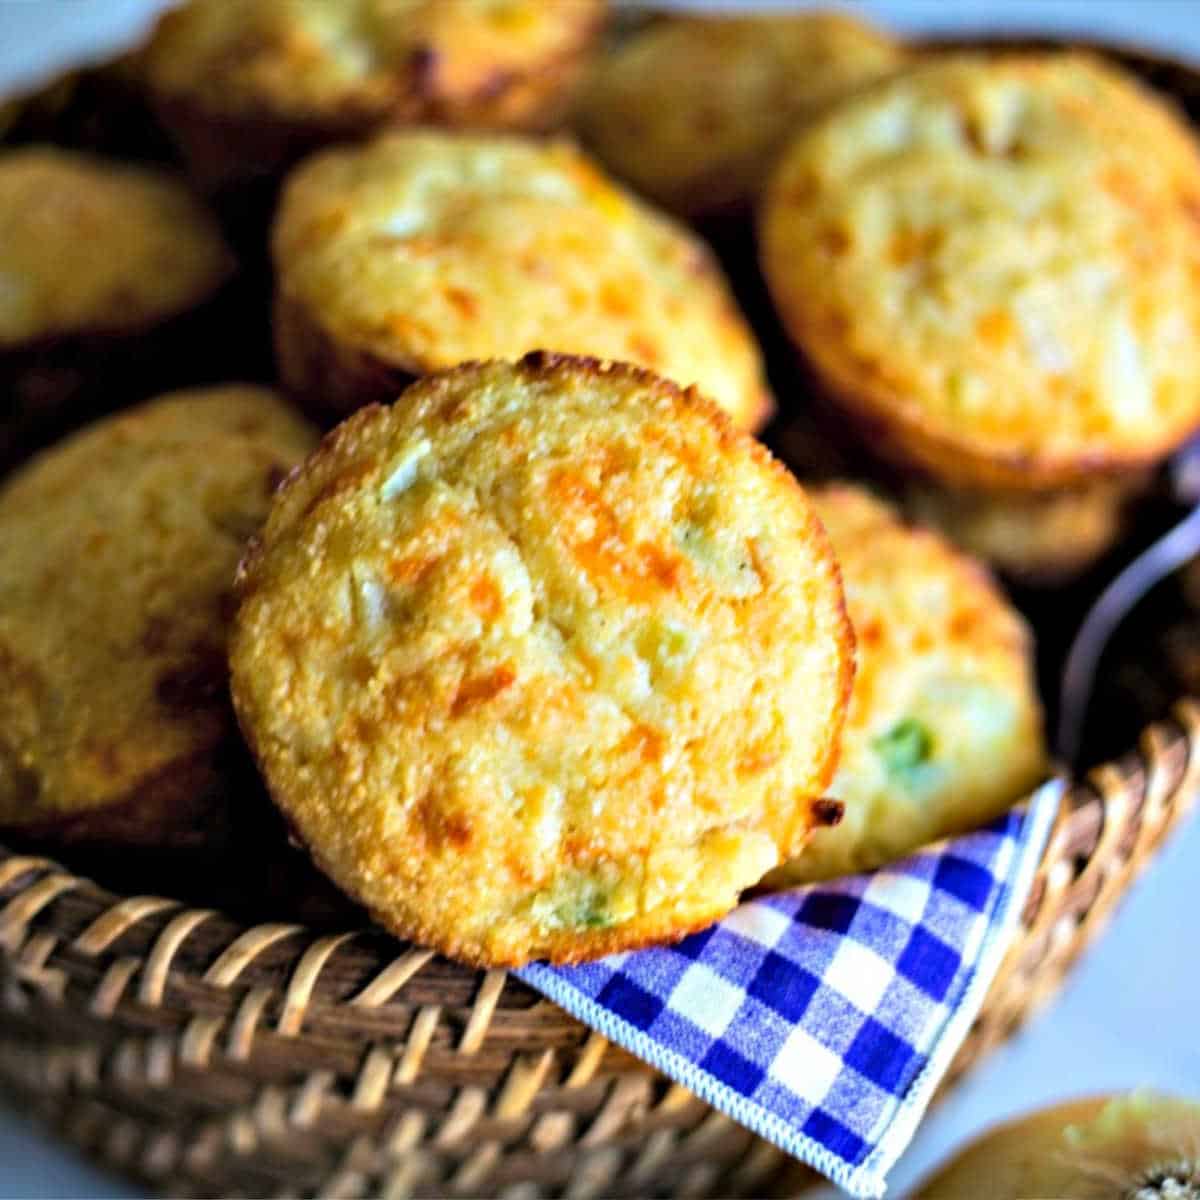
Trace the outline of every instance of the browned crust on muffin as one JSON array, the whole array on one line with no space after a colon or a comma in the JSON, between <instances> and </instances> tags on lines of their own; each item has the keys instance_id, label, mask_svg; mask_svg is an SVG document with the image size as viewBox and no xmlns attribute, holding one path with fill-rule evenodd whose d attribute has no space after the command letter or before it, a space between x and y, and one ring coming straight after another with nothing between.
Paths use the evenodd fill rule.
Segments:
<instances>
[{"instance_id":1,"label":"browned crust on muffin","mask_svg":"<svg viewBox=\"0 0 1200 1200\"><path fill-rule=\"evenodd\" d=\"M665 389L686 406L704 411L719 427L722 446L744 438L753 460L795 486L800 486L794 474L760 441L738 429L727 412L695 386L684 388L672 380L635 364L538 348L525 354L512 365L529 375L551 370L575 369L580 375L602 376L615 371L646 384ZM341 441L350 438L358 422L368 421L376 410L400 398L396 388L390 386L383 397L361 405L344 420L325 434L304 465L309 466L335 454ZM237 570L235 583L239 600L245 595L241 590L255 570L262 551L261 536L250 537ZM462 363L437 373L440 380L452 381L456 375L471 373L490 363L477 360ZM298 468L282 481L276 493L276 501L285 496L299 472ZM824 528L813 513L814 533L832 553L832 548ZM843 619L850 646L854 645L854 636L842 599ZM852 663L844 684L844 695L848 697L853 677ZM417 379L400 372L401 389ZM316 330L306 322L303 328ZM840 582L840 570L835 564Z\"/></svg>"},{"instance_id":2,"label":"browned crust on muffin","mask_svg":"<svg viewBox=\"0 0 1200 1200\"><path fill-rule=\"evenodd\" d=\"M581 375L601 376L616 371L645 384L667 389L679 401L690 407L704 411L719 426L722 446L744 438L755 461L796 487L800 483L786 465L776 458L765 444L737 429L728 413L694 386L686 388L648 369L629 363L540 349L526 353L512 365L529 375L551 370L575 369ZM384 395L364 403L326 434L303 466L310 467L336 454L340 443L351 438L358 423L369 421L379 409L401 397L395 386L383 388ZM262 553L261 536L255 535L249 539L236 573L235 585L239 601L243 598ZM449 380L490 364L486 361L468 361L437 373L440 380ZM813 534L833 553L828 537L818 518L812 514ZM287 493L299 473L299 467L282 481L276 493L277 501ZM854 636L842 599L843 619L850 646L854 645ZM297 328L317 333L317 326L309 324L302 309L295 315L305 323ZM398 376L401 390L417 379L400 371ZM853 667L851 663L844 684L844 696L848 697L853 677ZM840 570L835 560L835 568L840 582ZM838 751L834 746L834 766ZM249 730L242 730L249 741Z\"/></svg>"},{"instance_id":3,"label":"browned crust on muffin","mask_svg":"<svg viewBox=\"0 0 1200 1200\"><path fill-rule=\"evenodd\" d=\"M761 442L737 429L728 413L695 386L684 388L675 382L648 369L630 363L540 349L526 353L512 365L531 375L550 370L576 368L579 373L601 376L616 370L645 384L668 389L682 404L705 411L720 426L722 446L745 437L755 461L796 486L800 485L791 471ZM376 388L379 394L366 401L360 399L348 417L326 433L304 465L309 466L335 454L342 440L350 439L359 422L370 420L373 413L401 398L401 392L421 376L379 363L383 370L373 374L376 359L364 354L364 364L350 363L350 369L360 369L363 386ZM323 342L313 370L328 371L331 383L342 363L331 363L324 353L324 344L336 353L338 348L316 324L309 321L303 307L279 298L276 305L276 324ZM235 575L239 598L243 598L242 587L255 570L262 550L260 536L250 538ZM468 361L437 373L440 379L450 379L488 365L488 361ZM814 534L832 551L827 534L814 513ZM280 499L294 482L298 469L281 482L275 498ZM853 647L853 632L842 603L845 628ZM852 665L845 683L845 696L849 695L853 673ZM346 395L362 395L356 389L348 385ZM764 414L773 410L770 400L765 402ZM312 376L324 380L325 374Z\"/></svg>"},{"instance_id":4,"label":"browned crust on muffin","mask_svg":"<svg viewBox=\"0 0 1200 1200\"><path fill-rule=\"evenodd\" d=\"M1158 248L1160 261L1169 246L1176 305L1186 316L1195 315L1194 286L1181 284L1195 247L1195 190L1200 180L1200 153L1191 131L1170 103L1113 65L1085 53L1007 53L951 55L910 68L827 113L808 134L801 133L783 158L759 218L760 266L771 282L781 321L818 378L825 396L855 425L875 453L903 467L920 469L955 487L1047 491L1099 476L1121 476L1148 466L1200 429L1200 418L1190 405L1157 411L1128 445L1119 442L1120 423L1111 434L1066 430L1054 444L1057 427L1047 421L1042 438L976 427L947 417L943 386L913 368L923 357L906 344L894 354L886 341L863 332L878 332L855 308L854 285L860 288L859 299L870 295L861 277L855 285L839 273L842 254L860 253L853 265L874 266L876 291L881 294L910 260L873 250L863 253L859 226L841 223L831 198L849 206L854 194L837 192L848 185L832 166L828 188L820 175L820 164L838 159L820 138L841 136L848 147L847 129L876 103L900 112L907 88L924 116L941 102L948 113L965 98L951 89L930 101L931 89L944 83L961 89L970 70L984 82L999 80L1036 96L1042 86L1059 107L1057 125L1029 107L1033 129L1063 142L1069 135L1072 112L1077 123L1073 133L1093 154L1080 165L1079 195L1120 196L1099 212L1119 211L1136 227L1167 230ZM941 160L934 155L924 167L930 190L912 199L899 184L902 202L912 205L943 193L954 200L988 177L982 172L937 175ZM1053 376L1039 385L1028 367L1026 384L1011 389L1023 403L1020 412L1074 403L1074 393L1060 401ZM1073 192L1052 174L1059 160L1044 151L1015 169L1038 173L1025 182L1034 194L1041 183L1059 197ZM1098 256L1081 234L1083 208L1058 218L1069 225L1054 232L1063 255L1080 242L1082 254ZM1107 116L1107 130L1095 114L1118 113L1142 134L1145 149L1141 158L1113 136L1115 117ZM1071 71L1103 89L1089 116L1079 97L1065 94ZM954 334L926 349L923 363L956 368ZM1134 288L1155 277L1142 247L1139 270L1130 267L1132 301L1147 307L1147 296ZM940 227L936 216L919 230L935 246L950 242L957 226ZM1062 374L1083 379L1078 392L1090 396L1089 382L1104 374L1090 361ZM1141 192L1122 183L1136 176L1137 162L1162 167ZM806 271L797 271L799 259L787 263L790 227L804 231L790 242L806 249ZM892 169L903 179L906 146L876 163L878 170ZM998 214L1009 216L1003 204L1017 189L1006 177L994 189ZM959 336L958 350L990 343L979 331ZM1012 299L1000 289L999 317L1011 318ZM871 175L863 185L885 198L889 192ZM838 283L825 294L821 264ZM936 154L917 136L912 154ZM938 296L937 287L916 285L918 297ZM1011 234L994 244L1016 245ZM990 379L974 360L976 376ZM986 224L976 241L986 245ZM1114 405L1098 416L1112 418ZM1116 179L1107 183L1104 166ZM905 330L898 320L891 333ZM1013 152L1011 162L1026 161ZM923 328L915 316L910 327ZM1175 391L1190 396L1188 386Z\"/></svg>"},{"instance_id":5,"label":"browned crust on muffin","mask_svg":"<svg viewBox=\"0 0 1200 1200\"><path fill-rule=\"evenodd\" d=\"M331 336L321 322L313 318L306 306L277 289L272 307L272 334L280 379L294 401L320 421L338 418L366 406L391 403L412 383L428 374L428 368L416 360L387 360L369 350ZM765 386L748 412L747 431L756 432L768 423L776 408L773 396ZM555 359L572 359L596 364L597 368L608 368L612 363L585 356L560 354L542 349L525 353L522 363L539 359L549 366ZM721 407L710 401L732 429L732 421ZM646 376L654 373L629 363L629 369ZM461 367L479 366L475 361Z\"/></svg>"},{"instance_id":6,"label":"browned crust on muffin","mask_svg":"<svg viewBox=\"0 0 1200 1200\"><path fill-rule=\"evenodd\" d=\"M277 176L303 156L323 146L360 138L382 128L427 125L469 129L519 130L534 133L551 131L563 122L594 45L607 22L603 6L591 4L589 20L580 22L575 42L524 75L497 69L471 93L456 95L445 90L435 69L420 68L420 57L385 105L369 108L349 105L337 113L322 113L299 119L265 108L249 112L217 111L193 95L156 86L151 72L146 82L155 116L178 146L193 178L203 189L215 192L249 179ZM427 61L436 61L432 50Z\"/></svg>"},{"instance_id":7,"label":"browned crust on muffin","mask_svg":"<svg viewBox=\"0 0 1200 1200\"><path fill-rule=\"evenodd\" d=\"M918 523L937 530L950 542L980 558L1011 581L1034 587L1057 586L1079 575L1114 545L1126 527L1129 507L1149 483L1150 473L1146 470L1099 476L1068 487L1045 489L980 487L948 483L902 459L887 455L886 432L872 419L856 421L828 395L821 381L802 359L800 388L812 397L811 408L792 417L776 434L776 444L784 458L808 486L818 480L856 478L871 482ZM971 516L986 508L1002 509L1008 503L1031 528L1035 540L1019 543L1015 536L1006 539L1004 549L970 535ZM1040 506L1051 512L1071 500L1083 507L1085 530L1072 529L1069 536L1055 536L1036 515Z\"/></svg>"},{"instance_id":8,"label":"browned crust on muffin","mask_svg":"<svg viewBox=\"0 0 1200 1200\"><path fill-rule=\"evenodd\" d=\"M694 382L752 433L764 425L774 410L760 351L713 252L695 233L651 209L607 177L571 143L429 132L383 135L362 146L319 154L289 175L271 234L276 277L274 340L280 378L296 397L315 411L337 413L391 398L411 380L468 360L515 357L541 347L635 363L686 384ZM389 230L382 197L414 213L404 230ZM461 189L480 200L471 210L477 222L460 228ZM515 220L521 230L519 247L505 232Z\"/></svg>"},{"instance_id":9,"label":"browned crust on muffin","mask_svg":"<svg viewBox=\"0 0 1200 1200\"><path fill-rule=\"evenodd\" d=\"M990 448L978 453L959 439L942 436L928 424L911 421L905 414L907 397L901 392L863 379L864 364L849 368L845 359L823 347L821 330L792 320L788 328L799 345L826 402L846 418L872 452L903 470L919 469L950 485L971 488L1050 490L1075 484L1084 478L1129 476L1151 467L1162 457L1162 448L1142 453L1076 453L1058 458L1045 453L1001 453ZM1182 441L1200 431L1199 423Z\"/></svg>"},{"instance_id":10,"label":"browned crust on muffin","mask_svg":"<svg viewBox=\"0 0 1200 1200\"><path fill-rule=\"evenodd\" d=\"M90 428L38 458L0 490L6 541L0 581L0 674L5 686L0 729L0 828L18 832L24 841L209 850L228 841L228 830L246 805L229 781L239 762L236 723L229 698L225 638L231 612L232 573L245 539L265 512L275 485L315 440L314 432L267 389L235 386L173 393Z\"/></svg>"},{"instance_id":11,"label":"browned crust on muffin","mask_svg":"<svg viewBox=\"0 0 1200 1200\"><path fill-rule=\"evenodd\" d=\"M734 428L727 415L694 388L686 390L645 370L623 364L548 352L534 352L511 366L518 373L539 381L547 371L563 372L569 379L590 383L614 373L662 392L673 403L701 414L714 427L718 447L731 447L771 473L790 490L797 489L795 478L762 446ZM669 908L657 916L660 927L644 927L632 935L627 927L546 929L536 940L536 956L563 963L585 961L610 952L673 941L707 926L730 907L718 898L710 906L680 918ZM840 589L840 574L826 535L814 511L808 506L795 535L813 547L829 578L838 580L838 594L821 623L836 628L836 669L829 681L831 695L836 695L836 726L823 733L812 776L828 781L835 769L839 748L838 735L853 684L853 634ZM434 946L441 952L478 966L514 966L529 960L530 954L507 941L504 949L481 941L477 929L457 935L441 920L425 918L411 904L397 901L384 911L374 904L372 917L399 936ZM298 503L290 493L330 463L339 464L345 451L358 445L387 410L375 404L354 413L325 437L301 470L283 484L276 498L276 506ZM234 669L234 705L246 741L257 760L265 766L277 747L280 731L258 726L258 700L243 692ZM235 587L242 613L264 585L268 530L249 544L238 568ZM361 900L354 869L327 847L314 845L288 817L296 841L321 870ZM419 385L452 397L460 377L470 376L489 364L465 363ZM287 815L288 800L277 788L296 785L285 762L283 779L272 778L275 772L265 771L277 802ZM790 826L789 838L803 842L813 824L808 818L810 802ZM713 827L716 832L733 832L738 824ZM233 659L236 667L240 652L236 633Z\"/></svg>"},{"instance_id":12,"label":"browned crust on muffin","mask_svg":"<svg viewBox=\"0 0 1200 1200\"><path fill-rule=\"evenodd\" d=\"M674 944L708 927L725 915L727 909L722 905L710 914L662 935L649 933L641 937L621 936L619 930L590 930L587 934L587 946L581 946L579 933L562 932L545 937L546 954L539 960L558 966L576 965L615 953L633 951ZM475 942L445 937L445 928L412 920L398 921L389 914L378 909L366 908L371 920L400 939L435 948L440 954L484 971L494 967L513 969L526 965L530 959L515 955L482 954ZM308 859L324 880L336 883L336 874L315 848L304 839L292 823L288 821L289 837L294 847ZM339 888L337 893L353 905L361 902ZM243 725L243 732L257 757L248 733Z\"/></svg>"}]
</instances>

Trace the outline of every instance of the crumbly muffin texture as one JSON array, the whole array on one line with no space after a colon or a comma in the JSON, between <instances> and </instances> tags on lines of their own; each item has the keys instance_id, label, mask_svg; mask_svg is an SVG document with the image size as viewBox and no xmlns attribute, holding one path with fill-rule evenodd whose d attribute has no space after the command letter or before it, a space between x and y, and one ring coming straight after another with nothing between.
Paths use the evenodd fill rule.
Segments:
<instances>
[{"instance_id":1,"label":"crumbly muffin texture","mask_svg":"<svg viewBox=\"0 0 1200 1200\"><path fill-rule=\"evenodd\" d=\"M247 385L174 393L98 423L28 463L0 492L0 827L65 832L72 828L144 843L196 836L194 802L217 781L213 755L235 729L229 705L225 648L234 570L245 543L265 517L274 486L315 445L316 434L273 393Z\"/></svg>"},{"instance_id":2,"label":"crumbly muffin texture","mask_svg":"<svg viewBox=\"0 0 1200 1200\"><path fill-rule=\"evenodd\" d=\"M782 319L838 403L861 420L878 449L958 484L1047 488L1154 460L1200 425L1200 157L1191 134L1173 112L1117 69L1079 53L952 57L912 69L841 104L798 135L772 179L761 220L763 267Z\"/></svg>"},{"instance_id":3,"label":"crumbly muffin texture","mask_svg":"<svg viewBox=\"0 0 1200 1200\"><path fill-rule=\"evenodd\" d=\"M712 922L783 856L797 851L823 816L819 798L832 772L852 670L851 644L834 558L798 484L751 439L732 430L708 401L630 367L540 355L518 364L469 365L415 384L394 407L362 409L336 429L282 491L238 578L240 602L231 649L234 703L274 798L321 868L390 929L472 963L517 964L539 956L568 962L679 936Z\"/></svg>"},{"instance_id":4,"label":"crumbly muffin texture","mask_svg":"<svg viewBox=\"0 0 1200 1200\"><path fill-rule=\"evenodd\" d=\"M804 123L829 104L898 67L907 56L901 46L883 32L845 14L829 12L779 13L768 14L665 17L636 33L598 63L585 87L575 118L576 127L598 156L617 174L674 211L692 215L743 209L756 200L781 151Z\"/></svg>"},{"instance_id":5,"label":"crumbly muffin texture","mask_svg":"<svg viewBox=\"0 0 1200 1200\"><path fill-rule=\"evenodd\" d=\"M272 237L277 277L277 344L282 378L296 393L319 400L336 391L343 407L371 393L371 365L415 376L476 359L514 358L538 348L632 362L687 386L695 384L746 429L760 425L769 408L760 353L704 243L612 183L572 144L515 138L418 132L383 135L367 145L324 152L297 170L286 187ZM338 384L339 375L362 384Z\"/></svg>"},{"instance_id":6,"label":"crumbly muffin texture","mask_svg":"<svg viewBox=\"0 0 1200 1200\"><path fill-rule=\"evenodd\" d=\"M473 120L515 126L543 124L548 96L538 78L554 79L558 92L569 79L558 77L581 56L597 34L606 10L601 0L319 0L194 0L163 17L143 55L143 68L151 88L167 98L180 98L214 114L366 128L381 120L450 122Z\"/></svg>"},{"instance_id":7,"label":"crumbly muffin texture","mask_svg":"<svg viewBox=\"0 0 1200 1200\"><path fill-rule=\"evenodd\" d=\"M0 152L0 351L82 334L128 334L152 327L207 300L231 274L234 263L212 215L170 173L48 147L34 147Z\"/></svg>"},{"instance_id":8,"label":"crumbly muffin texture","mask_svg":"<svg viewBox=\"0 0 1200 1200\"><path fill-rule=\"evenodd\" d=\"M930 532L904 525L890 508L859 487L832 484L809 493L840 562L848 609L857 641L857 669L838 770L828 794L844 803L844 817L837 827L817 831L799 856L767 877L767 886L781 887L875 868L942 837L979 826L1020 799L1042 776L1046 763L1028 628L984 570Z\"/></svg>"}]
</instances>

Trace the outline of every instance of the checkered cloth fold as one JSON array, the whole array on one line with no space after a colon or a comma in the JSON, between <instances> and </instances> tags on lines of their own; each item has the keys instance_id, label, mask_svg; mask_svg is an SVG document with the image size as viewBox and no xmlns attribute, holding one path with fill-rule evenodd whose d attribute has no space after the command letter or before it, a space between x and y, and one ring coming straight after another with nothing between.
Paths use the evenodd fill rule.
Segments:
<instances>
[{"instance_id":1,"label":"checkered cloth fold","mask_svg":"<svg viewBox=\"0 0 1200 1200\"><path fill-rule=\"evenodd\" d=\"M568 969L533 963L520 977L584 1022L858 1197L883 1196L888 1172L911 1140L921 1116L975 1017L1014 930L1060 799L1061 783L1051 781L1025 804L977 832L941 843L877 872L797 889L747 902L716 924L672 946L626 953Z\"/></svg>"}]
</instances>

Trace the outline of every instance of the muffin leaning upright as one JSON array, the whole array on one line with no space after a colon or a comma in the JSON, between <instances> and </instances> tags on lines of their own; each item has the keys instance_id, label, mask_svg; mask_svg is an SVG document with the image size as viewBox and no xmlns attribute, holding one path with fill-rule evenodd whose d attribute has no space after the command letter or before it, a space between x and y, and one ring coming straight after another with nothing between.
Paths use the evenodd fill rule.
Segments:
<instances>
[{"instance_id":1,"label":"muffin leaning upright","mask_svg":"<svg viewBox=\"0 0 1200 1200\"><path fill-rule=\"evenodd\" d=\"M837 409L859 427L869 450L940 487L993 497L1046 498L1108 479L1120 483L1173 449L1200 424L1200 156L1191 135L1166 107L1115 69L1083 55L954 55L913 69L846 102L809 127L792 145L772 180L761 217L763 269L784 323Z\"/></svg>"},{"instance_id":2,"label":"muffin leaning upright","mask_svg":"<svg viewBox=\"0 0 1200 1200\"><path fill-rule=\"evenodd\" d=\"M264 519L275 484L315 443L315 432L270 391L246 385L173 393L94 425L29 462L0 489L0 829L39 840L203 847L221 842L230 812L224 770L235 732L227 692L226 640L234 569L246 541Z\"/></svg>"},{"instance_id":3,"label":"muffin leaning upright","mask_svg":"<svg viewBox=\"0 0 1200 1200\"><path fill-rule=\"evenodd\" d=\"M193 0L163 17L141 58L144 75L162 121L179 141L193 174L205 185L218 186L248 178L274 176L303 153L334 141L352 140L388 125L435 125L456 128L546 129L555 125L604 22L606 0L339 0Z\"/></svg>"},{"instance_id":4,"label":"muffin leaning upright","mask_svg":"<svg viewBox=\"0 0 1200 1200\"><path fill-rule=\"evenodd\" d=\"M583 359L538 355L517 364L471 364L417 383L391 408L363 408L337 428L280 493L261 537L242 565L231 657L234 705L276 802L324 871L391 929L470 962L512 965L540 956L567 962L676 937L712 922L829 816L819 799L831 774L852 674L852 643L833 554L799 486L754 440L731 429L711 403L644 371Z\"/></svg>"},{"instance_id":5,"label":"muffin leaning upright","mask_svg":"<svg viewBox=\"0 0 1200 1200\"><path fill-rule=\"evenodd\" d=\"M890 508L859 487L839 483L809 491L837 555L857 646L857 668L837 772L828 793L845 804L844 818L836 827L817 831L798 857L770 874L764 884L779 887L874 869L942 838L979 826L1019 801L1045 772L1046 762L1029 629L981 565L956 552L932 531L905 526Z\"/></svg>"},{"instance_id":6,"label":"muffin leaning upright","mask_svg":"<svg viewBox=\"0 0 1200 1200\"><path fill-rule=\"evenodd\" d=\"M615 185L571 144L520 138L423 132L385 134L365 145L325 151L299 167L286 183L271 239L276 273L275 335L281 380L312 409L345 412L370 401L390 401L411 378L473 360L512 359L538 349L632 362L687 386L696 385L745 429L757 429L771 409L759 350L712 257L702 240Z\"/></svg>"}]
</instances>

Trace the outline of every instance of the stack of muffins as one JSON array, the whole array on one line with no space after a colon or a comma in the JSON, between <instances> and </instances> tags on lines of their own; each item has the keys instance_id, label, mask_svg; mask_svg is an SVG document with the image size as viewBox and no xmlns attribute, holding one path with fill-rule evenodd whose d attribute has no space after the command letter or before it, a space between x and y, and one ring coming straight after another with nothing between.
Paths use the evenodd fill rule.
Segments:
<instances>
[{"instance_id":1,"label":"stack of muffins","mask_svg":"<svg viewBox=\"0 0 1200 1200\"><path fill-rule=\"evenodd\" d=\"M271 903L295 916L319 885L293 865L307 860L386 928L475 964L570 961L679 937L725 914L745 891L872 869L931 840L978 825L1021 798L1046 770L1029 628L973 551L1012 575L1045 580L1077 571L1107 548L1152 469L1200 424L1200 157L1177 117L1113 68L1081 55L923 55L844 15L654 19L606 45L601 0L547 5L511 0L191 0L113 71L89 74L85 95L117 86L122 113L135 101L148 165L117 161L105 122L56 121L55 90L5 108L12 143L0 152L0 336L8 397L0 419L0 664L0 829L24 844L223 865L221 876L287 880ZM763 277L813 388L765 357L695 219L758 227ZM787 445L781 430L818 410L876 489L893 489L900 509L849 480L808 490L753 435ZM269 245L271 304L253 286L228 299ZM271 194L271 227L251 228L263 187ZM903 508L943 531L909 526Z\"/></svg>"}]
</instances>

